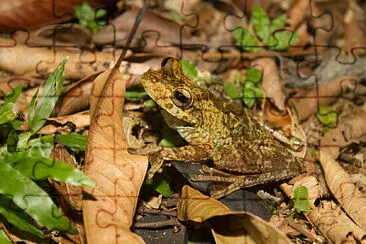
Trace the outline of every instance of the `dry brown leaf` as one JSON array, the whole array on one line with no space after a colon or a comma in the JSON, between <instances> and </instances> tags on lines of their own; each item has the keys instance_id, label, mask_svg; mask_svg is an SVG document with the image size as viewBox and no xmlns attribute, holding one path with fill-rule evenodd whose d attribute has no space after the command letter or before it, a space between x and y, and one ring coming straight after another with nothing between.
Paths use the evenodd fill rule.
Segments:
<instances>
[{"instance_id":1,"label":"dry brown leaf","mask_svg":"<svg viewBox=\"0 0 366 244\"><path fill-rule=\"evenodd\" d=\"M66 116L61 116L57 117L47 118L48 121L54 121L60 124L64 125L68 123L69 122L73 123L78 129L84 128L90 125L90 116L89 111L86 111L82 112Z\"/></svg>"},{"instance_id":2,"label":"dry brown leaf","mask_svg":"<svg viewBox=\"0 0 366 244\"><path fill-rule=\"evenodd\" d=\"M83 213L87 239L89 243L143 243L142 238L131 232L130 228L132 224L138 198L140 188L144 179L148 164L147 157L131 155L127 152L127 145L123 131L122 117L125 89L125 82L120 72L115 69L114 71L108 70L104 72L95 80L91 98L91 122L87 146L85 172L89 177L97 183L97 188L87 192L97 200L83 200Z\"/></svg>"},{"instance_id":3,"label":"dry brown leaf","mask_svg":"<svg viewBox=\"0 0 366 244\"><path fill-rule=\"evenodd\" d=\"M336 243L354 243L363 241L363 244L366 239L366 232L364 231L350 220L343 211L339 209L337 210L320 208L316 208L311 211L307 216L311 222L317 229L321 233L327 238L329 242Z\"/></svg>"},{"instance_id":4,"label":"dry brown leaf","mask_svg":"<svg viewBox=\"0 0 366 244\"><path fill-rule=\"evenodd\" d=\"M0 78L0 92L2 92L5 94L9 92L17 86L21 84L23 84L23 91L30 88L38 86L43 83L45 83L45 80L38 79L34 78L18 76L6 76L8 77L4 77Z\"/></svg>"},{"instance_id":5,"label":"dry brown leaf","mask_svg":"<svg viewBox=\"0 0 366 244\"><path fill-rule=\"evenodd\" d=\"M321 164L324 171L326 181L329 188L344 210L351 218L357 225L366 230L366 196L358 190L352 181L348 173L344 171L340 165L333 159L331 155L321 150L319 159Z\"/></svg>"},{"instance_id":6,"label":"dry brown leaf","mask_svg":"<svg viewBox=\"0 0 366 244\"><path fill-rule=\"evenodd\" d=\"M361 139L359 138L366 134L366 123L364 123L366 119L366 114L364 108L357 108L355 109L348 109L343 113L339 116L339 121L336 127L330 129L321 139L319 144L323 146L322 151L329 153L335 160L339 155L339 148L346 146L349 141Z\"/></svg>"},{"instance_id":7,"label":"dry brown leaf","mask_svg":"<svg viewBox=\"0 0 366 244\"><path fill-rule=\"evenodd\" d=\"M47 77L54 71L57 66L65 57L69 57L68 61L65 65L65 70L64 75L65 79L71 79L76 80L99 71L103 71L112 67L116 58L121 52L120 50L110 51L92 52L84 51L77 49L58 49L52 50L46 47L31 47L18 43L13 43L14 46L8 46L9 40L0 39L0 57L7 57L5 58L0 58L0 69L10 72L16 75L23 75L37 77ZM3 42L8 44L3 46Z\"/></svg>"},{"instance_id":8,"label":"dry brown leaf","mask_svg":"<svg viewBox=\"0 0 366 244\"><path fill-rule=\"evenodd\" d=\"M60 197L60 204L67 217L72 221L73 226L76 226L78 233L77 235L71 235L67 234L67 237L71 239L75 243L86 243L84 229L82 222L81 208L82 202L82 188L80 187L74 186L60 182L56 182L49 178L50 183L54 186L57 192ZM75 158L66 150L64 146L60 145L56 145L53 150L51 157L52 159L64 162L76 168Z\"/></svg>"},{"instance_id":9,"label":"dry brown leaf","mask_svg":"<svg viewBox=\"0 0 366 244\"><path fill-rule=\"evenodd\" d=\"M59 116L67 115L84 110L88 108L90 104L90 95L94 80L102 72L98 72L87 76L77 82L72 84L64 89L54 110L54 114L56 114Z\"/></svg>"},{"instance_id":10,"label":"dry brown leaf","mask_svg":"<svg viewBox=\"0 0 366 244\"><path fill-rule=\"evenodd\" d=\"M281 232L273 226L258 217L246 212L234 212L215 199L211 198L188 186L184 186L182 190L182 196L178 203L178 219L183 221L206 222L211 229L216 242L217 243L291 243L289 239Z\"/></svg>"},{"instance_id":11,"label":"dry brown leaf","mask_svg":"<svg viewBox=\"0 0 366 244\"><path fill-rule=\"evenodd\" d=\"M73 7L83 3L83 0L66 0L60 1L46 0L42 1L34 0L2 0L0 7L0 29L3 31L10 31L22 29L26 29L38 27L42 25L62 22L66 20L71 20L73 16ZM109 6L114 2L109 0L106 1L94 0L87 1L94 7L101 6L101 3Z\"/></svg>"},{"instance_id":12,"label":"dry brown leaf","mask_svg":"<svg viewBox=\"0 0 366 244\"><path fill-rule=\"evenodd\" d=\"M145 38L151 35L155 42L158 38L160 42L171 42L178 44L183 41L185 43L189 42L192 37L188 29L186 28L182 28L182 26L174 22L167 19L162 18L151 11L147 11L144 16L140 25L136 32L136 37L140 37L143 35L144 39ZM118 45L125 45L130 31L131 31L135 19L138 13L138 9L131 9L126 11L121 15L111 21L111 24L105 27L93 36L93 41L97 44L110 44L115 43ZM135 45L133 44L142 45L138 43L132 43L132 47Z\"/></svg>"},{"instance_id":13,"label":"dry brown leaf","mask_svg":"<svg viewBox=\"0 0 366 244\"><path fill-rule=\"evenodd\" d=\"M277 66L272 58L261 58L253 61L252 66L261 70L263 74L262 85L263 90L265 93L266 97L270 99L279 110L284 111L285 109L285 102L286 96L282 88L283 85L280 79Z\"/></svg>"},{"instance_id":14,"label":"dry brown leaf","mask_svg":"<svg viewBox=\"0 0 366 244\"><path fill-rule=\"evenodd\" d=\"M316 112L318 106L325 105L329 105L333 103L348 91L355 88L355 85L359 82L359 78L355 77L339 77L332 81L327 82L318 89L312 90L298 97L294 97L289 101L291 105L295 108L299 120L302 121L308 118Z\"/></svg>"}]
</instances>

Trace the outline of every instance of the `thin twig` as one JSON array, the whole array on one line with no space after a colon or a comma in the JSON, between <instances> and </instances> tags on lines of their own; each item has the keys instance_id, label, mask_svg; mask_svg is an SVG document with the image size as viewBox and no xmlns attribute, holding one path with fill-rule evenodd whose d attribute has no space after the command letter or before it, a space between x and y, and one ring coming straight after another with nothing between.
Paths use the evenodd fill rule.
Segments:
<instances>
[{"instance_id":1,"label":"thin twig","mask_svg":"<svg viewBox=\"0 0 366 244\"><path fill-rule=\"evenodd\" d=\"M287 223L294 229L300 233L301 234L305 236L312 242L320 243L324 243L326 241L320 236L318 236L312 233L308 230L306 229L302 226L295 223L291 217L287 218L286 219Z\"/></svg>"},{"instance_id":2,"label":"thin twig","mask_svg":"<svg viewBox=\"0 0 366 244\"><path fill-rule=\"evenodd\" d=\"M152 229L156 229L170 226L181 225L179 221L175 218L173 219L162 221L155 222L141 223L134 223L133 227L135 228Z\"/></svg>"}]
</instances>

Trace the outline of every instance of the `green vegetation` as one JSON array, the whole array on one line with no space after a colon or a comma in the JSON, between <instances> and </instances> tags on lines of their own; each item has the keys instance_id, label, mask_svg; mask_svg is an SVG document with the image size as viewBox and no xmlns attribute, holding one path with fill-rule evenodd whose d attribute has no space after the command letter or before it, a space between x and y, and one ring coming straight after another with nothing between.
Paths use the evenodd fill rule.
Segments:
<instances>
[{"instance_id":1,"label":"green vegetation","mask_svg":"<svg viewBox=\"0 0 366 244\"><path fill-rule=\"evenodd\" d=\"M294 196L293 200L294 202L294 206L295 210L299 213L302 212L306 212L310 211L310 205L309 200L308 191L307 187L303 186L299 186L301 187L297 187L294 191Z\"/></svg>"},{"instance_id":2,"label":"green vegetation","mask_svg":"<svg viewBox=\"0 0 366 244\"><path fill-rule=\"evenodd\" d=\"M282 15L272 21L269 20L267 13L263 10L259 4L255 4L252 14L252 22L255 35L248 30L240 27L235 29L233 32L234 38L238 44L241 49L248 52L258 52L260 49L260 47L275 51L281 51L285 50L295 43L300 37L294 33L287 30L284 30L285 26L286 15Z\"/></svg>"},{"instance_id":3,"label":"green vegetation","mask_svg":"<svg viewBox=\"0 0 366 244\"><path fill-rule=\"evenodd\" d=\"M337 121L337 117L338 117L336 112L332 107L326 106L320 106L317 115L318 120L320 121L323 126L322 132L323 136L328 130L336 125Z\"/></svg>"},{"instance_id":4,"label":"green vegetation","mask_svg":"<svg viewBox=\"0 0 366 244\"><path fill-rule=\"evenodd\" d=\"M107 11L104 9L99 9L96 11L86 2L81 5L74 7L75 16L78 18L79 22L80 25L86 27L92 31L94 33L98 32L101 27L106 25L107 24L106 20L101 19L107 15Z\"/></svg>"},{"instance_id":5,"label":"green vegetation","mask_svg":"<svg viewBox=\"0 0 366 244\"><path fill-rule=\"evenodd\" d=\"M23 86L18 86L5 97L5 102L0 105L0 133L6 140L0 148L0 214L13 226L32 235L42 238L45 236L38 226L44 226L51 230L63 231L76 234L76 230L53 202L47 192L41 186L43 181L49 178L59 182L63 182L77 186L96 187L95 183L77 169L65 163L49 159L56 141L53 135L37 136L37 131L46 123L46 119L50 116L55 105L61 93L64 78L63 73L66 60L64 60L50 76L44 88L41 96L37 99L38 91L31 101L28 116L30 131L20 133L16 130L23 122L16 120L14 103L21 92ZM85 150L86 142L86 137L72 133L68 135L58 135L59 139L72 150L77 151Z\"/></svg>"}]
</instances>

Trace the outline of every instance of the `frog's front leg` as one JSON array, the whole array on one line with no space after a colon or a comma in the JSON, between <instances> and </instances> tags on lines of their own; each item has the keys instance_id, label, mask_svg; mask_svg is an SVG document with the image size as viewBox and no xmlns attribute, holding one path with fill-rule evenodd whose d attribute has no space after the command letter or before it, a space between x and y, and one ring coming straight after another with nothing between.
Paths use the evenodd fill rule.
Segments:
<instances>
[{"instance_id":1,"label":"frog's front leg","mask_svg":"<svg viewBox=\"0 0 366 244\"><path fill-rule=\"evenodd\" d=\"M154 175L162 166L166 161L182 161L191 162L204 161L212 158L212 149L211 145L207 144L203 144L199 145L189 145L181 147L176 148L162 147L158 147L154 150L150 150L148 153L144 153L144 149L129 149L129 152L133 154L148 154L150 164L150 168L147 175L147 179L151 179Z\"/></svg>"}]
</instances>

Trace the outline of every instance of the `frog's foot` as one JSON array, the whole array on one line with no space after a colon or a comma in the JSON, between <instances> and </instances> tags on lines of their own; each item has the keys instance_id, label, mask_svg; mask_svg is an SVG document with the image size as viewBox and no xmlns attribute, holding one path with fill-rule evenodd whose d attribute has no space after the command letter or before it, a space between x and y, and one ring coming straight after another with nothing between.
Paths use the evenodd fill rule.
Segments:
<instances>
[{"instance_id":1,"label":"frog's foot","mask_svg":"<svg viewBox=\"0 0 366 244\"><path fill-rule=\"evenodd\" d=\"M147 177L148 180L152 179L155 173L161 168L164 163L164 157L163 153L160 152L162 151L158 151L158 152L153 153L148 156L148 160L150 163L150 169L148 170Z\"/></svg>"}]
</instances>

